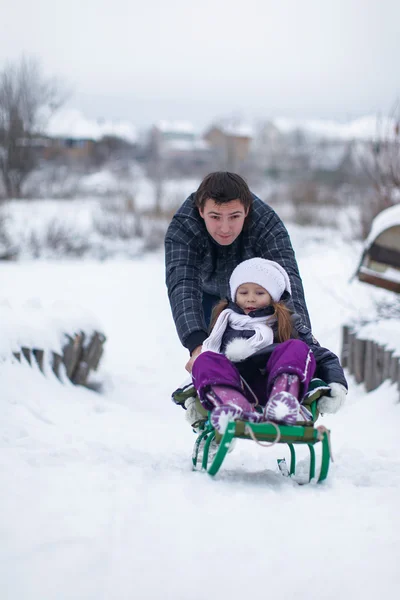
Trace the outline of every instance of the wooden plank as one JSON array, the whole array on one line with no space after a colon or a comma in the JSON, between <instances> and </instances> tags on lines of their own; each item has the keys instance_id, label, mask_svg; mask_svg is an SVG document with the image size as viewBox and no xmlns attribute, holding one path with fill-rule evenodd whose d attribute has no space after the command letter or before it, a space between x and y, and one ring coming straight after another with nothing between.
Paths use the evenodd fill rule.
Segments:
<instances>
[{"instance_id":1,"label":"wooden plank","mask_svg":"<svg viewBox=\"0 0 400 600\"><path fill-rule=\"evenodd\" d=\"M36 349L36 348L32 350L32 354L34 357L39 368L41 372L43 372L44 366L44 351L40 349Z\"/></svg>"},{"instance_id":2,"label":"wooden plank","mask_svg":"<svg viewBox=\"0 0 400 600\"><path fill-rule=\"evenodd\" d=\"M356 333L352 331L350 331L348 337L348 348L347 365L348 371L352 374L354 374L354 370L355 366L354 361L355 353Z\"/></svg>"},{"instance_id":3,"label":"wooden plank","mask_svg":"<svg viewBox=\"0 0 400 600\"><path fill-rule=\"evenodd\" d=\"M369 272L367 273L360 270L357 275L360 281L398 293L400 293L400 282L391 281L381 276L375 272L373 273Z\"/></svg>"},{"instance_id":4,"label":"wooden plank","mask_svg":"<svg viewBox=\"0 0 400 600\"><path fill-rule=\"evenodd\" d=\"M342 330L342 343L341 356L340 358L342 367L345 368L348 366L348 362L349 342L349 337L350 327L347 325L343 325Z\"/></svg>"},{"instance_id":5,"label":"wooden plank","mask_svg":"<svg viewBox=\"0 0 400 600\"><path fill-rule=\"evenodd\" d=\"M96 370L103 352L103 345L106 339L104 335L98 332L94 332L91 337L88 343L82 348L82 352L79 363L73 377L73 382L79 385L86 385L89 374L91 370Z\"/></svg>"},{"instance_id":6,"label":"wooden plank","mask_svg":"<svg viewBox=\"0 0 400 600\"><path fill-rule=\"evenodd\" d=\"M396 249L384 247L377 244L373 244L369 249L367 255L374 261L396 268L400 269L400 252Z\"/></svg>"},{"instance_id":7,"label":"wooden plank","mask_svg":"<svg viewBox=\"0 0 400 600\"><path fill-rule=\"evenodd\" d=\"M390 371L392 358L393 354L393 350L389 349L385 349L384 351L383 360L383 380L385 380L390 379L391 375Z\"/></svg>"},{"instance_id":8,"label":"wooden plank","mask_svg":"<svg viewBox=\"0 0 400 600\"><path fill-rule=\"evenodd\" d=\"M92 345L89 351L87 359L89 364L90 369L97 370L99 363L104 351L104 347L103 346L107 338L102 334L98 332L94 333Z\"/></svg>"},{"instance_id":9,"label":"wooden plank","mask_svg":"<svg viewBox=\"0 0 400 600\"><path fill-rule=\"evenodd\" d=\"M81 357L83 344L84 342L85 336L83 332L81 332L72 337L67 334L68 342L63 348L63 362L66 368L67 375L69 379L73 380L74 373L79 363Z\"/></svg>"},{"instance_id":10,"label":"wooden plank","mask_svg":"<svg viewBox=\"0 0 400 600\"><path fill-rule=\"evenodd\" d=\"M382 346L378 344L376 344L376 366L375 370L376 376L376 380L375 382L377 387L383 383L384 379L384 354L385 350L384 346Z\"/></svg>"},{"instance_id":11,"label":"wooden plank","mask_svg":"<svg viewBox=\"0 0 400 600\"><path fill-rule=\"evenodd\" d=\"M26 347L21 347L21 355L25 358L27 362L31 365L31 352L30 348Z\"/></svg>"},{"instance_id":12,"label":"wooden plank","mask_svg":"<svg viewBox=\"0 0 400 600\"><path fill-rule=\"evenodd\" d=\"M365 366L364 375L364 379L365 387L367 392L371 391L377 387L376 382L376 343L372 340L367 340L366 343Z\"/></svg>"},{"instance_id":13,"label":"wooden plank","mask_svg":"<svg viewBox=\"0 0 400 600\"><path fill-rule=\"evenodd\" d=\"M63 356L53 352L52 354L52 358L51 362L52 366L52 370L56 376L56 377L60 378L60 367L63 362Z\"/></svg>"},{"instance_id":14,"label":"wooden plank","mask_svg":"<svg viewBox=\"0 0 400 600\"><path fill-rule=\"evenodd\" d=\"M72 380L74 384L79 385L84 385L87 383L87 379L89 374L89 369L90 371L88 364L84 361L80 361L74 373L73 379Z\"/></svg>"},{"instance_id":15,"label":"wooden plank","mask_svg":"<svg viewBox=\"0 0 400 600\"><path fill-rule=\"evenodd\" d=\"M357 338L354 341L354 373L355 379L357 383L361 383L364 381L365 373L365 368L366 346L366 340Z\"/></svg>"}]
</instances>

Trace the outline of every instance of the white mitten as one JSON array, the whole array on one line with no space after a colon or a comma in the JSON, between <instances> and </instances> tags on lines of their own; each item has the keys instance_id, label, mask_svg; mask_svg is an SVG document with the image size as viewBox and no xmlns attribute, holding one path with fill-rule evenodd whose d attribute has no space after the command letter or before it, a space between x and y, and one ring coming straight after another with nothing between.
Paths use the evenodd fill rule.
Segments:
<instances>
[{"instance_id":1,"label":"white mitten","mask_svg":"<svg viewBox=\"0 0 400 600\"><path fill-rule=\"evenodd\" d=\"M317 402L318 409L322 414L329 413L336 413L340 408L344 402L347 394L347 390L342 384L334 382L329 384L329 386L331 389L330 396L324 396Z\"/></svg>"},{"instance_id":2,"label":"white mitten","mask_svg":"<svg viewBox=\"0 0 400 600\"><path fill-rule=\"evenodd\" d=\"M184 404L186 409L185 414L185 418L188 423L193 427L196 422L207 419L207 413L204 408L202 413L200 412L202 408L199 402L196 397L191 397L186 400Z\"/></svg>"}]
</instances>

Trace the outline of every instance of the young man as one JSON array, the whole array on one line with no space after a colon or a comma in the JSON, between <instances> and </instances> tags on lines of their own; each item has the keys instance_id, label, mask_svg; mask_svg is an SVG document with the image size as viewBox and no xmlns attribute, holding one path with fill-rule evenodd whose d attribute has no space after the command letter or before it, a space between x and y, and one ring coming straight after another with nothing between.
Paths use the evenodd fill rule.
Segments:
<instances>
[{"instance_id":1,"label":"young man","mask_svg":"<svg viewBox=\"0 0 400 600\"><path fill-rule=\"evenodd\" d=\"M303 288L295 256L287 230L273 209L251 193L245 181L237 174L226 172L216 172L206 176L195 193L190 195L174 216L167 231L165 240L166 282L173 316L179 337L183 345L189 350L191 356L185 368L190 372L195 359L201 351L202 343L208 336L207 329L213 305L220 299L229 296L229 279L233 270L241 261L255 257L270 259L282 265L290 276L294 309L301 317L306 331L311 328L310 321L305 301Z\"/></svg>"}]
</instances>

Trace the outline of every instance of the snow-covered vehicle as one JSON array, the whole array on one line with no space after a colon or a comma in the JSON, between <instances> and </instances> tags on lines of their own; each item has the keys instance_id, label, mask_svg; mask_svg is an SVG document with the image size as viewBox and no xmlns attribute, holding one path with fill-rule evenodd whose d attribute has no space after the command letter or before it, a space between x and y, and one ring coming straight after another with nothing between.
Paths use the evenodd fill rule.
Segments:
<instances>
[{"instance_id":1,"label":"snow-covered vehicle","mask_svg":"<svg viewBox=\"0 0 400 600\"><path fill-rule=\"evenodd\" d=\"M316 454L314 448L315 444L321 442L322 448L321 464L316 481L321 482L327 478L331 457L330 431L326 427L315 425L319 415L317 402L321 396L329 394L331 388L319 379L313 379L303 402L312 415L312 420L297 423L291 426L271 422L255 423L247 421L233 421L229 423L223 435L219 434L213 427L209 418L209 414L201 405L195 389L191 383L177 389L172 395L172 400L184 408L189 398L196 402L197 411L203 414L203 418L192 425L197 436L193 451L192 459L194 470L201 461L201 468L213 476L218 472L235 438L247 439L267 447L277 444L287 444L290 451L290 466L286 465L285 459L278 460L278 466L283 475L291 476L296 474L296 455L295 446L299 444L307 445L310 453L309 482L316 477ZM215 445L217 441L217 452L210 452L211 445Z\"/></svg>"}]
</instances>

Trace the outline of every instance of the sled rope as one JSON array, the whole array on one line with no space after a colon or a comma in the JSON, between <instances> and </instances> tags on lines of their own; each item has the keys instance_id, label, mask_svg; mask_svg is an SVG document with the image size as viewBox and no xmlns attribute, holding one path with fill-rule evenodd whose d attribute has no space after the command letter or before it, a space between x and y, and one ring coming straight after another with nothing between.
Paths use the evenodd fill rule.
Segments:
<instances>
[{"instance_id":1,"label":"sled rope","mask_svg":"<svg viewBox=\"0 0 400 600\"><path fill-rule=\"evenodd\" d=\"M244 383L247 388L247 389L251 394L255 400L255 402L254 406L257 406L259 403L258 399L256 395L253 391L249 385L243 377L241 377L242 383Z\"/></svg>"},{"instance_id":2,"label":"sled rope","mask_svg":"<svg viewBox=\"0 0 400 600\"><path fill-rule=\"evenodd\" d=\"M329 452L329 456L331 461L334 462L334 460L332 452L331 441L330 434L330 430L325 427L325 426L322 425L317 427L318 435L318 440L322 442L324 434L326 434L328 443Z\"/></svg>"},{"instance_id":3,"label":"sled rope","mask_svg":"<svg viewBox=\"0 0 400 600\"><path fill-rule=\"evenodd\" d=\"M249 435L254 442L255 442L262 447L271 447L278 443L280 443L279 442L281 438L281 432L279 428L275 423L270 421L266 421L265 423L273 425L275 427L277 434L275 440L270 443L264 443L259 441L256 437L251 427L248 425L245 426L245 433Z\"/></svg>"}]
</instances>

